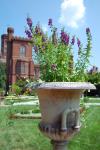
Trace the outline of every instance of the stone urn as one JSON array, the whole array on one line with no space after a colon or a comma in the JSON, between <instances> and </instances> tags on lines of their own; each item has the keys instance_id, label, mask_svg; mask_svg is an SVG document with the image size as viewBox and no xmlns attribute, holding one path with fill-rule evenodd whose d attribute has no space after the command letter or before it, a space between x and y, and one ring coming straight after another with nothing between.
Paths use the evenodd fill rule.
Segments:
<instances>
[{"instance_id":1,"label":"stone urn","mask_svg":"<svg viewBox=\"0 0 100 150\"><path fill-rule=\"evenodd\" d=\"M43 134L51 139L51 143L53 144L53 150L65 150L67 149L66 145L68 140L76 133L80 130L80 98L82 94L86 89L90 90L91 89L95 89L95 87L94 85L90 83L80 82L46 82L48 83L43 83L37 88L37 92L40 104L40 108L42 116L42 119L39 125L39 128L40 130Z\"/></svg>"}]
</instances>

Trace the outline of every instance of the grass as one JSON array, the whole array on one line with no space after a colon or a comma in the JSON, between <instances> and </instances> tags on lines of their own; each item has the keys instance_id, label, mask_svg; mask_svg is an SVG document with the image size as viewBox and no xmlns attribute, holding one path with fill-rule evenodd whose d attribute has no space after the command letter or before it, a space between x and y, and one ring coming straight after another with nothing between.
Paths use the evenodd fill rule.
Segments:
<instances>
[{"instance_id":1,"label":"grass","mask_svg":"<svg viewBox=\"0 0 100 150\"><path fill-rule=\"evenodd\" d=\"M42 150L44 149L50 150L50 147L49 140L44 137L40 132L38 129L38 124L39 120L23 119L10 120L8 117L9 115L9 108L1 108L0 111L0 150ZM11 109L13 109L12 107ZM48 148L49 146L49 149Z\"/></svg>"},{"instance_id":2,"label":"grass","mask_svg":"<svg viewBox=\"0 0 100 150\"><path fill-rule=\"evenodd\" d=\"M94 106L95 107L90 107L85 114L85 118L84 116L85 119L84 126L82 127L80 132L78 136L77 134L69 143L69 149L72 150L91 150L89 149L95 150L99 150L100 148L100 124L99 126L100 122L100 107Z\"/></svg>"},{"instance_id":3,"label":"grass","mask_svg":"<svg viewBox=\"0 0 100 150\"><path fill-rule=\"evenodd\" d=\"M17 119L11 120L9 119L9 115L11 112L15 112L15 110L19 111L22 110L26 110L31 109L32 106L14 106L16 107L6 108L0 108L0 150L45 150L52 150L52 147L49 139L42 135L38 128L38 124L40 121L41 120L23 119ZM85 116L82 120L85 118L85 122L83 122L83 125L81 129L80 133L79 133L71 139L68 145L68 148L71 150L91 150L89 149L95 150L99 150L100 148L100 107L94 106L95 107L91 107L85 112Z\"/></svg>"}]
</instances>

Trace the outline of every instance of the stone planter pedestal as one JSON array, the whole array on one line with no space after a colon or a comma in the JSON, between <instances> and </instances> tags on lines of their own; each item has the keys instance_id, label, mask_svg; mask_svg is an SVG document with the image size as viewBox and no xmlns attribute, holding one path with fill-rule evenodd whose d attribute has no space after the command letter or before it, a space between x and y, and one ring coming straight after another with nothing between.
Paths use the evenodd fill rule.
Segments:
<instances>
[{"instance_id":1,"label":"stone planter pedestal","mask_svg":"<svg viewBox=\"0 0 100 150\"><path fill-rule=\"evenodd\" d=\"M66 145L68 140L76 133L80 130L80 98L83 92L87 89L95 89L95 87L93 84L82 82L53 82L49 83L44 83L42 84L38 87L37 92L39 99L41 112L42 116L42 119L39 125L39 128L42 133L46 136L50 138L52 142L51 142L53 146L53 150L66 150Z\"/></svg>"}]
</instances>

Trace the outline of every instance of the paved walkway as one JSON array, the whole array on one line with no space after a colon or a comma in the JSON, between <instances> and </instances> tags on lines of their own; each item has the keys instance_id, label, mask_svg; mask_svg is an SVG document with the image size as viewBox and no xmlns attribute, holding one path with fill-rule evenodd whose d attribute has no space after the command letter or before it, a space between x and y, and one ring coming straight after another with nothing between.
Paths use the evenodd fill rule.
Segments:
<instances>
[{"instance_id":1,"label":"paved walkway","mask_svg":"<svg viewBox=\"0 0 100 150\"><path fill-rule=\"evenodd\" d=\"M17 102L13 104L13 106L24 105L39 105L39 101L37 100L33 101L25 102Z\"/></svg>"},{"instance_id":2,"label":"paved walkway","mask_svg":"<svg viewBox=\"0 0 100 150\"><path fill-rule=\"evenodd\" d=\"M16 106L27 105L39 105L39 101L37 100L33 101L25 102L17 102L13 104L12 106ZM0 105L0 107L8 107L12 105L6 105L5 105L3 100L2 102L1 100Z\"/></svg>"},{"instance_id":3,"label":"paved walkway","mask_svg":"<svg viewBox=\"0 0 100 150\"><path fill-rule=\"evenodd\" d=\"M85 103L85 106L100 106L100 103Z\"/></svg>"}]
</instances>

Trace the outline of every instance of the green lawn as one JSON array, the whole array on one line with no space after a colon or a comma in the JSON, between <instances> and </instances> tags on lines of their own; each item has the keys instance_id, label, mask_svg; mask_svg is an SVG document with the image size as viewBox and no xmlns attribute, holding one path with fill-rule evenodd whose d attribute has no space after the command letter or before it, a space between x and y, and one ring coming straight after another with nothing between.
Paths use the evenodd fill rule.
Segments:
<instances>
[{"instance_id":1,"label":"green lawn","mask_svg":"<svg viewBox=\"0 0 100 150\"><path fill-rule=\"evenodd\" d=\"M84 119L85 119L85 122L84 122L82 127L80 133L77 135L70 141L69 146L69 150L100 150L100 106L96 107L98 106L93 106L91 107L86 111Z\"/></svg>"},{"instance_id":2,"label":"green lawn","mask_svg":"<svg viewBox=\"0 0 100 150\"><path fill-rule=\"evenodd\" d=\"M10 120L9 117L9 113L14 111L15 109L21 109L21 107L12 107L10 108L0 108L0 150L52 150L52 146L50 144L50 140L42 135L38 129L38 122L41 120L22 119L18 119ZM68 145L69 149L70 150L99 150L100 148L100 107L94 106L92 107L90 107L85 113L85 122L83 122L83 125L81 129L80 133L75 136L71 140ZM30 109L30 105L29 108L26 109Z\"/></svg>"}]
</instances>

